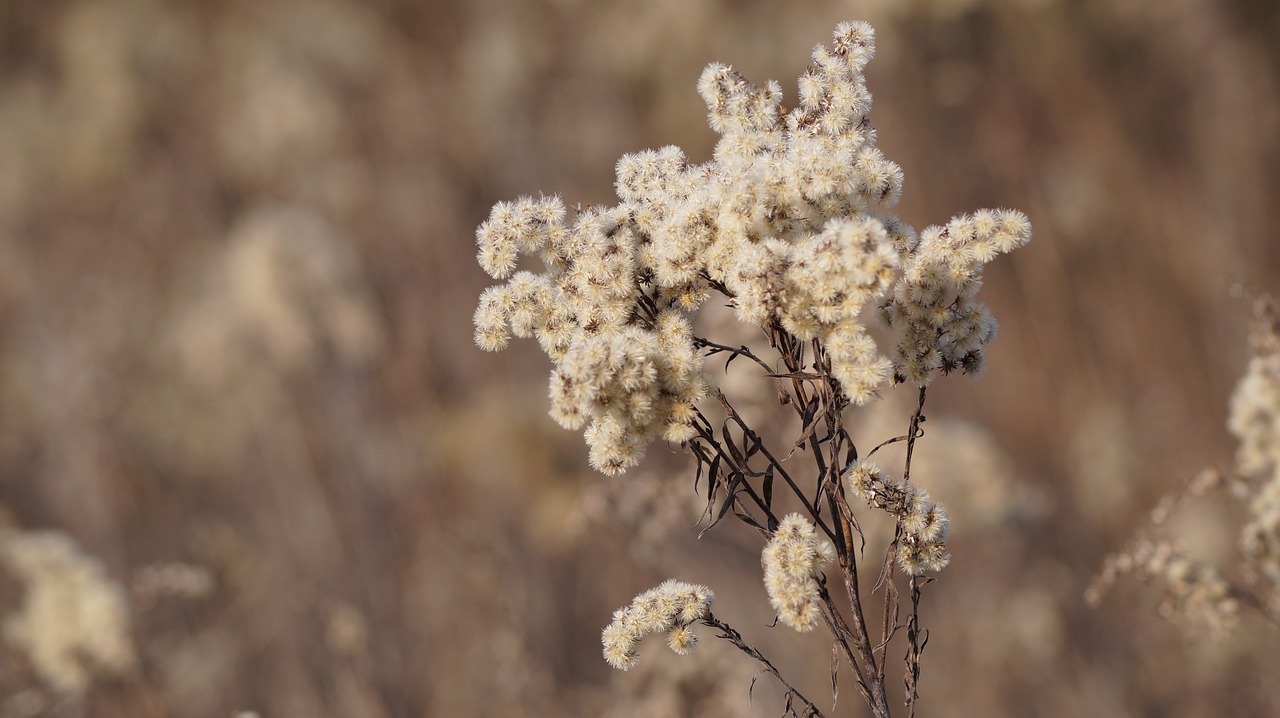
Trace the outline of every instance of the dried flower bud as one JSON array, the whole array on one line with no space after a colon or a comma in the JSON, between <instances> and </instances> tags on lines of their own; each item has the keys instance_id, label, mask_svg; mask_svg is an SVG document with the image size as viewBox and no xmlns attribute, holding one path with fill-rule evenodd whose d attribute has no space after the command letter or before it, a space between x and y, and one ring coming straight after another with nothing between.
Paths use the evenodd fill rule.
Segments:
<instances>
[{"instance_id":1,"label":"dried flower bud","mask_svg":"<svg viewBox=\"0 0 1280 718\"><path fill-rule=\"evenodd\" d=\"M847 472L850 489L854 495L865 500L870 501L874 495L876 486L883 486L886 482L885 475L882 469L876 464L868 460L859 460Z\"/></svg>"},{"instance_id":2,"label":"dried flower bud","mask_svg":"<svg viewBox=\"0 0 1280 718\"><path fill-rule=\"evenodd\" d=\"M950 557L945 544L949 528L949 518L944 506L931 500L927 490L915 485L906 485L886 474L879 466L867 460L859 460L846 473L851 493L867 502L870 507L882 509L897 517L901 528L897 557L900 567L909 574L914 576L941 570L949 563Z\"/></svg>"}]
</instances>

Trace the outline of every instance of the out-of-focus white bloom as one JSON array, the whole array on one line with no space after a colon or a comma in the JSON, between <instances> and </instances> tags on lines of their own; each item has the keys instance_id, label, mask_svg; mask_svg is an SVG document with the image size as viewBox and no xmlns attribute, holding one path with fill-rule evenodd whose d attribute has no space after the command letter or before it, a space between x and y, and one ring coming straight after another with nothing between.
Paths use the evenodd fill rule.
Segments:
<instances>
[{"instance_id":1,"label":"out-of-focus white bloom","mask_svg":"<svg viewBox=\"0 0 1280 718\"><path fill-rule=\"evenodd\" d=\"M1102 571L1085 595L1089 603L1096 606L1107 589L1122 575L1132 573L1161 584L1166 595L1160 607L1160 614L1168 619L1200 626L1208 630L1211 635L1222 636L1238 623L1239 604L1225 579L1211 566L1190 557L1185 551L1166 541L1154 541L1144 538L1136 541L1124 551L1107 557Z\"/></svg>"},{"instance_id":2,"label":"out-of-focus white bloom","mask_svg":"<svg viewBox=\"0 0 1280 718\"><path fill-rule=\"evenodd\" d=\"M98 560L84 553L64 534L50 531L22 532L6 529L0 532L0 562L26 585L21 611L4 619L4 634L7 641L28 656L37 675L55 689L64 694L80 694L87 690L94 675L116 675L131 669L136 662L130 627L129 613L123 590L109 578Z\"/></svg>"},{"instance_id":3,"label":"out-of-focus white bloom","mask_svg":"<svg viewBox=\"0 0 1280 718\"><path fill-rule=\"evenodd\" d=\"M1266 580L1269 602L1272 612L1280 616L1280 310L1273 299L1264 296L1256 299L1254 328L1251 339L1255 352L1231 399L1228 427L1241 443L1237 453L1237 463L1240 473L1249 478L1252 489L1245 497L1249 518L1240 535L1241 547L1247 559L1249 572L1253 578Z\"/></svg>"},{"instance_id":4,"label":"out-of-focus white bloom","mask_svg":"<svg viewBox=\"0 0 1280 718\"><path fill-rule=\"evenodd\" d=\"M1250 338L1254 354L1231 397L1228 428L1240 440L1234 472L1208 468L1189 482L1183 493L1168 496L1151 512L1150 529L1165 527L1174 508L1185 496L1199 496L1213 489L1225 490L1246 506L1246 520L1240 532L1244 576L1264 593L1246 604L1259 608L1273 621L1280 616L1280 306L1268 295L1260 295L1254 301L1254 326ZM1210 634L1220 638L1237 624L1241 593L1233 589L1215 567L1190 556L1181 544L1141 535L1122 551L1109 556L1085 596L1095 607L1120 576L1130 573L1160 583L1166 591L1159 613L1171 620L1207 629Z\"/></svg>"}]
</instances>

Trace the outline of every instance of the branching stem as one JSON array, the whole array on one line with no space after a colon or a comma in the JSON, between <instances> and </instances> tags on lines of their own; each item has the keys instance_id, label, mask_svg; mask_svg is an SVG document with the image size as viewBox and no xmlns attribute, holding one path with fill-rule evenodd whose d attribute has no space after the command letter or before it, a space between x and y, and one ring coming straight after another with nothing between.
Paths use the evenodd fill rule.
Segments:
<instances>
[{"instance_id":1,"label":"branching stem","mask_svg":"<svg viewBox=\"0 0 1280 718\"><path fill-rule=\"evenodd\" d=\"M746 642L738 631L709 613L702 621L703 624L717 629L720 633L718 637L727 640L743 652L755 659L765 670L773 675L787 690L788 704L798 700L802 707L802 712L798 714L801 718L821 718L823 715L816 705L785 679L775 666L757 649Z\"/></svg>"}]
</instances>

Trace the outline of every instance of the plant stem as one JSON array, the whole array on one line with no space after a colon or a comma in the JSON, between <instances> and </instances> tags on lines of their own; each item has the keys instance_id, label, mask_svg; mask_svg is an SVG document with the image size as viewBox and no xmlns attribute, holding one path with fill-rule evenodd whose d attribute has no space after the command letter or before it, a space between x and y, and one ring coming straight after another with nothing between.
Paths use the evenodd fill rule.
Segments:
<instances>
[{"instance_id":1,"label":"plant stem","mask_svg":"<svg viewBox=\"0 0 1280 718\"><path fill-rule=\"evenodd\" d=\"M753 658L778 680L787 690L787 701L789 706L794 698L802 704L803 710L799 715L803 718L821 718L823 715L816 705L785 679L777 669L759 650L745 642L740 633L713 615L709 613L702 621L703 624L717 629L721 632L718 637L729 641L740 650Z\"/></svg>"}]
</instances>

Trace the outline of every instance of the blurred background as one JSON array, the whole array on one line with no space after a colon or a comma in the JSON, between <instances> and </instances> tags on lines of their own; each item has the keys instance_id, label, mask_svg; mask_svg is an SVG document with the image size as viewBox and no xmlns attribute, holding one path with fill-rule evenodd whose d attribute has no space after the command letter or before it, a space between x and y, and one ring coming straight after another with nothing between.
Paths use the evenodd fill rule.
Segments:
<instances>
[{"instance_id":1,"label":"blurred background","mask_svg":"<svg viewBox=\"0 0 1280 718\"><path fill-rule=\"evenodd\" d=\"M658 445L632 474L610 480L587 469L582 439L546 417L546 359L530 341L487 355L472 344L471 313L488 279L474 262L474 229L495 201L544 191L581 204L612 203L613 166L619 154L675 143L703 162L715 142L693 84L708 61L728 62L756 81L779 79L788 98L811 50L843 19L868 19L878 28L878 55L867 70L880 146L908 177L899 214L918 228L979 207L1019 207L1035 225L1033 244L989 266L984 296L1003 325L983 378L935 383L916 477L952 510L954 562L926 592L921 715L1128 716L1266 715L1280 700L1278 634L1247 620L1227 641L1207 641L1156 616L1157 590L1124 585L1092 611L1082 597L1107 552L1123 547L1151 504L1205 466L1229 463L1235 446L1224 428L1228 396L1247 359L1248 308L1230 284L1280 292L1280 5L1268 0L865 0L861 2L685 0L364 0L53 0L0 3L0 545L0 716L625 716L777 716L782 708L769 677L712 639L686 658L647 642L636 670L612 672L600 657L599 631L630 597L671 576L712 586L719 611L825 707L831 647L820 637L771 628L754 535L726 523L699 540L690 461ZM1195 553L1232 571L1236 514L1211 500L1185 509L1174 529ZM851 416L872 443L902 432L913 398L893 391L877 408ZM835 715L863 715L860 697L844 684Z\"/></svg>"}]
</instances>

